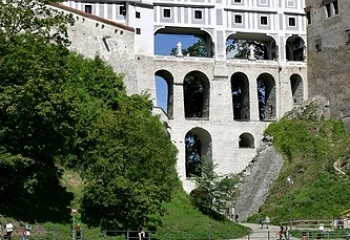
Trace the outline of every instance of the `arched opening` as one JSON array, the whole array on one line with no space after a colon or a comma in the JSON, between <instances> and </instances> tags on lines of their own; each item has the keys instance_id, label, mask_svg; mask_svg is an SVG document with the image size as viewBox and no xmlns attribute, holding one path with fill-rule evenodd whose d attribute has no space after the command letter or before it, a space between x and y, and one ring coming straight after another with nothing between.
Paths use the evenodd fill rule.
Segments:
<instances>
[{"instance_id":1,"label":"arched opening","mask_svg":"<svg viewBox=\"0 0 350 240\"><path fill-rule=\"evenodd\" d=\"M192 71L185 76L183 85L184 97L184 102L185 118L209 118L209 80L205 74L201 72L197 71Z\"/></svg>"},{"instance_id":2,"label":"arched opening","mask_svg":"<svg viewBox=\"0 0 350 240\"><path fill-rule=\"evenodd\" d=\"M260 120L271 120L276 118L276 90L274 78L269 74L265 73L262 73L257 79L257 91L259 107L259 116Z\"/></svg>"},{"instance_id":3,"label":"arched opening","mask_svg":"<svg viewBox=\"0 0 350 240\"><path fill-rule=\"evenodd\" d=\"M185 158L186 172L186 177L197 176L201 176L202 157L205 156L211 159L212 152L211 145L212 142L210 134L205 130L201 128L194 128L188 132L185 137L185 152L186 160Z\"/></svg>"},{"instance_id":4,"label":"arched opening","mask_svg":"<svg viewBox=\"0 0 350 240\"><path fill-rule=\"evenodd\" d=\"M267 60L277 60L278 47L275 40L271 37L266 34L260 33L235 33L227 37L226 44L226 54L227 52L226 59L234 58L256 60L262 59Z\"/></svg>"},{"instance_id":5,"label":"arched opening","mask_svg":"<svg viewBox=\"0 0 350 240\"><path fill-rule=\"evenodd\" d=\"M293 74L290 78L290 82L292 95L294 104L299 104L304 100L303 97L303 82L301 76L297 74Z\"/></svg>"},{"instance_id":6,"label":"arched opening","mask_svg":"<svg viewBox=\"0 0 350 240\"><path fill-rule=\"evenodd\" d=\"M157 102L157 107L159 107L163 109L167 114L169 118L173 118L173 84L174 80L172 75L169 71L165 70L160 70L155 73L156 88Z\"/></svg>"},{"instance_id":7,"label":"arched opening","mask_svg":"<svg viewBox=\"0 0 350 240\"><path fill-rule=\"evenodd\" d=\"M306 48L304 40L301 37L293 35L287 39L286 46L286 57L287 61L304 61L305 57L305 52Z\"/></svg>"},{"instance_id":8,"label":"arched opening","mask_svg":"<svg viewBox=\"0 0 350 240\"><path fill-rule=\"evenodd\" d=\"M239 137L239 148L253 148L255 147L254 140L254 136L253 138L252 134L246 132L242 134Z\"/></svg>"},{"instance_id":9,"label":"arched opening","mask_svg":"<svg viewBox=\"0 0 350 240\"><path fill-rule=\"evenodd\" d=\"M232 98L233 114L233 118L236 120L249 120L250 118L250 109L249 88L249 82L247 76L243 73L239 72L234 74L233 74L231 78L231 94Z\"/></svg>"},{"instance_id":10,"label":"arched opening","mask_svg":"<svg viewBox=\"0 0 350 240\"><path fill-rule=\"evenodd\" d=\"M155 45L154 47L155 51L155 55L165 55L184 56L207 57L211 58L214 54L214 44L210 35L206 32L200 29L196 28L169 27L165 27L158 30L157 31L154 36L155 38Z\"/></svg>"}]
</instances>

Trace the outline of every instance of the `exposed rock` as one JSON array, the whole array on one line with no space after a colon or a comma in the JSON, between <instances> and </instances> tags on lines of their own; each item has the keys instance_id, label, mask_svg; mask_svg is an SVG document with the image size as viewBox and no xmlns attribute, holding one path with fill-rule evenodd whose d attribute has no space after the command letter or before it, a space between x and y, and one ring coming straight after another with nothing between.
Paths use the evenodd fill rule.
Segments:
<instances>
[{"instance_id":1,"label":"exposed rock","mask_svg":"<svg viewBox=\"0 0 350 240\"><path fill-rule=\"evenodd\" d=\"M239 221L244 221L250 216L258 212L260 207L262 206L265 201L269 191L278 176L283 164L283 159L281 155L273 148L271 143L272 139L271 138L267 138L263 140L257 155L252 161L248 168L245 172L250 174L245 174L245 177L240 188L240 194L235 204L235 213L239 215Z\"/></svg>"}]
</instances>

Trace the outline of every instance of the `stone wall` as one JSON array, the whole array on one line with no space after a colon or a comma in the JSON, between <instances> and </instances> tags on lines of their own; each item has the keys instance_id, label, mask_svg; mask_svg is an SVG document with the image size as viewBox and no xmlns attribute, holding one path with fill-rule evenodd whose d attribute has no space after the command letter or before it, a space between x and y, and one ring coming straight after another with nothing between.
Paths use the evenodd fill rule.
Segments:
<instances>
[{"instance_id":1,"label":"stone wall","mask_svg":"<svg viewBox=\"0 0 350 240\"><path fill-rule=\"evenodd\" d=\"M308 0L306 3L306 9L310 14L311 23L307 27L308 35L308 71L309 93L310 98L315 99L318 104L322 106L331 118L340 118L350 114L350 80L349 75L350 63L349 56L350 50L349 45L350 35L350 20L349 16L350 6L350 1L346 0L338 0L338 13L334 12L334 1ZM330 4L331 12L331 16L327 16L326 4Z\"/></svg>"}]
</instances>

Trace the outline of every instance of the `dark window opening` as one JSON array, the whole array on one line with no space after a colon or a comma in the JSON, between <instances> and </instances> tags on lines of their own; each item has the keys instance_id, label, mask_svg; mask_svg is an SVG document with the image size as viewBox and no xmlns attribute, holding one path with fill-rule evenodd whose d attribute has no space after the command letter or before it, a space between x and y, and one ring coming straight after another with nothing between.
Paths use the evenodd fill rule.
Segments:
<instances>
[{"instance_id":1,"label":"dark window opening","mask_svg":"<svg viewBox=\"0 0 350 240\"><path fill-rule=\"evenodd\" d=\"M185 148L186 162L186 177L199 176L201 176L202 169L201 154L201 142L199 138L196 134L192 133L188 133L185 138L185 142L186 150Z\"/></svg>"},{"instance_id":2,"label":"dark window opening","mask_svg":"<svg viewBox=\"0 0 350 240\"><path fill-rule=\"evenodd\" d=\"M338 1L336 0L334 1L333 2L334 13L336 16L339 12L338 5Z\"/></svg>"},{"instance_id":3,"label":"dark window opening","mask_svg":"<svg viewBox=\"0 0 350 240\"><path fill-rule=\"evenodd\" d=\"M254 137L249 133L244 133L239 136L239 148L254 148Z\"/></svg>"},{"instance_id":4,"label":"dark window opening","mask_svg":"<svg viewBox=\"0 0 350 240\"><path fill-rule=\"evenodd\" d=\"M139 35L141 34L141 29L140 28L136 28L136 34Z\"/></svg>"},{"instance_id":5,"label":"dark window opening","mask_svg":"<svg viewBox=\"0 0 350 240\"><path fill-rule=\"evenodd\" d=\"M294 18L289 18L288 24L290 25L288 26L296 26L296 19Z\"/></svg>"},{"instance_id":6,"label":"dark window opening","mask_svg":"<svg viewBox=\"0 0 350 240\"><path fill-rule=\"evenodd\" d=\"M261 25L268 25L268 20L266 16L262 16L260 20Z\"/></svg>"},{"instance_id":7,"label":"dark window opening","mask_svg":"<svg viewBox=\"0 0 350 240\"><path fill-rule=\"evenodd\" d=\"M235 15L235 23L240 23L238 24L242 23L242 16L240 15Z\"/></svg>"},{"instance_id":8,"label":"dark window opening","mask_svg":"<svg viewBox=\"0 0 350 240\"><path fill-rule=\"evenodd\" d=\"M331 17L331 7L330 3L329 3L325 5L326 9L326 15L328 18Z\"/></svg>"},{"instance_id":9,"label":"dark window opening","mask_svg":"<svg viewBox=\"0 0 350 240\"><path fill-rule=\"evenodd\" d=\"M231 93L232 97L233 115L234 120L249 120L250 116L249 99L249 85L247 77L244 74L240 73L236 73L232 76L231 81Z\"/></svg>"},{"instance_id":10,"label":"dark window opening","mask_svg":"<svg viewBox=\"0 0 350 240\"><path fill-rule=\"evenodd\" d=\"M135 17L139 19L140 19L141 15L141 13L137 11L136 10Z\"/></svg>"},{"instance_id":11,"label":"dark window opening","mask_svg":"<svg viewBox=\"0 0 350 240\"><path fill-rule=\"evenodd\" d=\"M315 41L315 48L317 52L322 51L322 43L321 39L319 39Z\"/></svg>"},{"instance_id":12,"label":"dark window opening","mask_svg":"<svg viewBox=\"0 0 350 240\"><path fill-rule=\"evenodd\" d=\"M200 10L195 10L195 19L202 19L202 11Z\"/></svg>"},{"instance_id":13,"label":"dark window opening","mask_svg":"<svg viewBox=\"0 0 350 240\"><path fill-rule=\"evenodd\" d=\"M263 74L257 78L257 88L258 92L257 93L258 97L259 109L259 116L260 120L271 120L276 118L276 93L274 79L268 74Z\"/></svg>"},{"instance_id":14,"label":"dark window opening","mask_svg":"<svg viewBox=\"0 0 350 240\"><path fill-rule=\"evenodd\" d=\"M170 9L163 9L163 17L166 18L170 18L171 17L171 13Z\"/></svg>"},{"instance_id":15,"label":"dark window opening","mask_svg":"<svg viewBox=\"0 0 350 240\"><path fill-rule=\"evenodd\" d=\"M348 29L344 32L346 32L346 45L350 45L350 29Z\"/></svg>"},{"instance_id":16,"label":"dark window opening","mask_svg":"<svg viewBox=\"0 0 350 240\"><path fill-rule=\"evenodd\" d=\"M119 14L125 16L126 14L126 6L120 6L119 9Z\"/></svg>"},{"instance_id":17,"label":"dark window opening","mask_svg":"<svg viewBox=\"0 0 350 240\"><path fill-rule=\"evenodd\" d=\"M241 0L234 0L235 3L241 3Z\"/></svg>"},{"instance_id":18,"label":"dark window opening","mask_svg":"<svg viewBox=\"0 0 350 240\"><path fill-rule=\"evenodd\" d=\"M85 5L85 9L83 10L87 13L90 13L91 15L92 11L92 5Z\"/></svg>"}]
</instances>

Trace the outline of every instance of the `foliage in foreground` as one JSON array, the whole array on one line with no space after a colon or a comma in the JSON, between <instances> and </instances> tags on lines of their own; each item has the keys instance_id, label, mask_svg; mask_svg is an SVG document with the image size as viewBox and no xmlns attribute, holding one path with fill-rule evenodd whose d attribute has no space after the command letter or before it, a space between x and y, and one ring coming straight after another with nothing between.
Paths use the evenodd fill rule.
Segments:
<instances>
[{"instance_id":1,"label":"foliage in foreground","mask_svg":"<svg viewBox=\"0 0 350 240\"><path fill-rule=\"evenodd\" d=\"M350 182L349 176L341 174L335 170L334 165L335 162L343 163L348 161L349 157L349 150L350 136L345 131L341 121L322 121L292 120L282 119L281 121L272 124L267 128L265 133L273 137L275 147L283 154L285 161L283 169L278 179L270 192L267 200L261 210L261 214L266 214L272 217L275 223L292 219L335 219L343 211L350 208L348 201L350 190L349 186ZM286 180L290 175L294 184L289 184ZM256 220L258 216L254 216L250 220Z\"/></svg>"},{"instance_id":2,"label":"foliage in foreground","mask_svg":"<svg viewBox=\"0 0 350 240\"><path fill-rule=\"evenodd\" d=\"M152 115L152 104L146 95L127 96L121 75L117 75L100 58L86 59L79 55L72 53L60 42L54 42L45 35L35 34L28 32L13 35L9 41L7 33L1 32L0 37L0 73L2 80L0 84L0 172L2 179L0 189L1 209L8 216L30 222L41 222L48 221L66 223L70 221L69 208L73 207L83 209L82 218L87 224L106 227L112 225L117 228L126 228L149 221L148 215L162 213L162 201L169 201L172 190L177 181L175 171L176 148L172 144L158 117ZM81 173L84 183L83 195L77 205L72 206L73 195L59 182L63 168L70 168Z\"/></svg>"},{"instance_id":3,"label":"foliage in foreground","mask_svg":"<svg viewBox=\"0 0 350 240\"><path fill-rule=\"evenodd\" d=\"M201 176L192 176L196 184L196 189L190 193L193 199L194 205L198 207L202 212L209 213L224 213L232 205L237 192L237 185L239 181L238 177L232 174L224 176L221 176L214 171L217 166L210 158L206 157L202 157L201 166Z\"/></svg>"}]
</instances>

